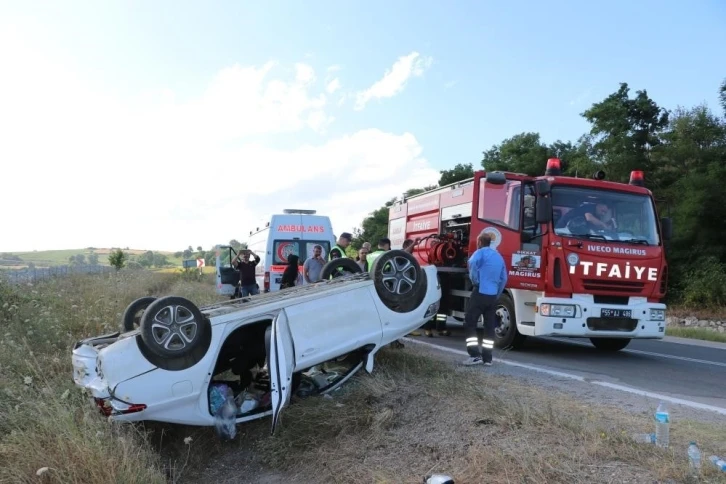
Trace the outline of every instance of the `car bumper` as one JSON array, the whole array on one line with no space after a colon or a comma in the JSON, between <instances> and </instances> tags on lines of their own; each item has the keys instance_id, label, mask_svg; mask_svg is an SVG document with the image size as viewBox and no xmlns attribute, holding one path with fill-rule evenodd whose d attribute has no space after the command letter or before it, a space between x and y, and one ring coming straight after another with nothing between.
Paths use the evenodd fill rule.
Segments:
<instances>
[{"instance_id":1,"label":"car bumper","mask_svg":"<svg viewBox=\"0 0 726 484\"><path fill-rule=\"evenodd\" d=\"M640 339L662 339L665 335L665 305L660 303L649 303L646 298L630 298L630 303L626 306L595 303L592 296L586 295L572 298L553 298L543 297L537 298L535 317L535 336L594 337ZM566 314L567 308L574 306L574 315ZM630 311L624 314L617 312Z\"/></svg>"}]
</instances>

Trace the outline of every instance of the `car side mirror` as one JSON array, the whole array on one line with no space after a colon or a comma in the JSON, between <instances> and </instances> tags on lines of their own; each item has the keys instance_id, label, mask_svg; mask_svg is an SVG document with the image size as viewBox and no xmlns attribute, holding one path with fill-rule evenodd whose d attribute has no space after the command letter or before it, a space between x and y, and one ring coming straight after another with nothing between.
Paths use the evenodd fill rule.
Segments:
<instances>
[{"instance_id":1,"label":"car side mirror","mask_svg":"<svg viewBox=\"0 0 726 484\"><path fill-rule=\"evenodd\" d=\"M661 225L662 235L664 240L671 240L673 234L672 219L669 217L662 217L661 220Z\"/></svg>"},{"instance_id":2,"label":"car side mirror","mask_svg":"<svg viewBox=\"0 0 726 484\"><path fill-rule=\"evenodd\" d=\"M535 216L537 224L548 224L552 219L552 211L551 200L549 197L539 196L536 202L536 210Z\"/></svg>"}]
</instances>

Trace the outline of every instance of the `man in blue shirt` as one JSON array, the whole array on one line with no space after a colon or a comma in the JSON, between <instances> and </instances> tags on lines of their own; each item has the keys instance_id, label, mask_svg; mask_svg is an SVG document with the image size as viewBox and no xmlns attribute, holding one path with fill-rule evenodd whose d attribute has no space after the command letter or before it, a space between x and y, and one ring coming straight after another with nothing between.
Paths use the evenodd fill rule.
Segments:
<instances>
[{"instance_id":1,"label":"man in blue shirt","mask_svg":"<svg viewBox=\"0 0 726 484\"><path fill-rule=\"evenodd\" d=\"M481 233L477 238L477 249L468 261L470 279L474 286L466 309L464 326L466 334L467 353L471 356L463 363L468 366L482 364L489 366L492 364L492 357L496 324L496 304L504 289L507 281L507 270L503 257L495 250L490 247L492 237L486 233ZM480 340L477 334L477 323L482 314L484 319L485 337Z\"/></svg>"}]
</instances>

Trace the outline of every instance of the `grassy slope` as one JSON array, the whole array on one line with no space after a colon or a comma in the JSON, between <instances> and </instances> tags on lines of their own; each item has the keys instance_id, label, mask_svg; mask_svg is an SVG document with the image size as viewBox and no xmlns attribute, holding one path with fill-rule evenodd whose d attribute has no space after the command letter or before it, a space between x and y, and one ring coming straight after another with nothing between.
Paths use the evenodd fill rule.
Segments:
<instances>
[{"instance_id":1,"label":"grassy slope","mask_svg":"<svg viewBox=\"0 0 726 484\"><path fill-rule=\"evenodd\" d=\"M21 258L24 263L32 262L38 267L46 267L64 265L68 264L69 257L81 254L88 255L94 252L99 255L99 264L104 265L108 265L108 255L112 249L106 248L97 248L92 251L87 249L52 250L24 252L13 252L12 254ZM177 258L173 256L174 252L153 251L166 255L170 264L176 266L181 266L182 262L182 258ZM135 249L123 250L130 255L138 255L143 254L147 250Z\"/></svg>"},{"instance_id":2,"label":"grassy slope","mask_svg":"<svg viewBox=\"0 0 726 484\"><path fill-rule=\"evenodd\" d=\"M0 285L0 389L0 482L35 482L37 471L44 472L48 482L90 482L163 483L170 477L190 482L221 482L225 479L255 476L246 482L263 482L259 476L284 473L293 482L421 482L421 476L432 470L453 473L457 482L647 482L683 478L687 469L684 449L688 439L697 438L705 454L726 454L726 427L681 421L672 427L673 450L662 451L652 446L635 444L628 438L629 432L651 431L651 417L584 403L558 392L521 384L517 380L474 369L454 369L449 356L408 348L402 351L382 350L374 377L362 375L331 399L316 398L298 401L284 412L280 433L270 439L268 420L240 426L236 442L220 443L211 430L168 425L116 426L101 418L70 380L70 348L78 338L116 330L121 312L130 301L144 295L178 294L201 304L216 300L210 275L196 277L144 272L80 276L39 283L19 291Z\"/></svg>"}]
</instances>

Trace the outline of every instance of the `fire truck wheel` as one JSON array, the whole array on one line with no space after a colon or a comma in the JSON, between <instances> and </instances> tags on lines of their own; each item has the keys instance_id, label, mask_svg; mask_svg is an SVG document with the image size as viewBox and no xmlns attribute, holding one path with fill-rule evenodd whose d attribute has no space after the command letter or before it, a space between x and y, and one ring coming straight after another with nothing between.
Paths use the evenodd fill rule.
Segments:
<instances>
[{"instance_id":1,"label":"fire truck wheel","mask_svg":"<svg viewBox=\"0 0 726 484\"><path fill-rule=\"evenodd\" d=\"M148 351L159 357L169 359L188 359L189 354L199 355L199 360L207 352L211 339L211 324L194 303L185 298L174 296L168 296L156 300L144 311L141 321L141 338Z\"/></svg>"},{"instance_id":2,"label":"fire truck wheel","mask_svg":"<svg viewBox=\"0 0 726 484\"><path fill-rule=\"evenodd\" d=\"M590 340L595 347L599 350L603 351L614 352L619 351L627 347L631 340L627 338L590 338Z\"/></svg>"},{"instance_id":3,"label":"fire truck wheel","mask_svg":"<svg viewBox=\"0 0 726 484\"><path fill-rule=\"evenodd\" d=\"M524 342L526 336L519 333L516 326L516 320L514 306L512 299L508 294L504 293L500 298L496 308L496 313L499 324L495 331L495 345L497 348L504 349L510 348L515 349L519 348Z\"/></svg>"},{"instance_id":4,"label":"fire truck wheel","mask_svg":"<svg viewBox=\"0 0 726 484\"><path fill-rule=\"evenodd\" d=\"M378 296L388 308L395 312L404 313L412 311L420 306L426 296L426 281L423 270L414 256L402 250L390 250L377 257L370 270Z\"/></svg>"},{"instance_id":5,"label":"fire truck wheel","mask_svg":"<svg viewBox=\"0 0 726 484\"><path fill-rule=\"evenodd\" d=\"M362 272L362 270L358 264L352 259L346 258L340 258L338 259L334 259L326 263L323 267L321 273L321 280L326 280L333 276L333 278Z\"/></svg>"},{"instance_id":6,"label":"fire truck wheel","mask_svg":"<svg viewBox=\"0 0 726 484\"><path fill-rule=\"evenodd\" d=\"M157 299L156 297L148 296L137 299L130 303L124 312L122 318L122 329L127 332L132 331L140 326L140 323L143 313L147 307Z\"/></svg>"}]
</instances>

